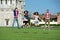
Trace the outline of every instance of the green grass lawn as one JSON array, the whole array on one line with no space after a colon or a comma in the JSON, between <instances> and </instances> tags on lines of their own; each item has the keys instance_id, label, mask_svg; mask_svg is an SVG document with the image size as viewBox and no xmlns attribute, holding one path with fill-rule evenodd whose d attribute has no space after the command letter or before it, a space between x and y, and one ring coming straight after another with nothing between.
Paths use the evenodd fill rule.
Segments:
<instances>
[{"instance_id":1,"label":"green grass lawn","mask_svg":"<svg viewBox=\"0 0 60 40\"><path fill-rule=\"evenodd\" d=\"M60 40L60 28L51 28L49 31L48 29L44 30L42 28L38 27L32 27L28 29L29 28L23 28L17 29L19 28L15 28L11 29L13 28L9 28L5 27L7 28L3 27L0 27L0 40Z\"/></svg>"}]
</instances>

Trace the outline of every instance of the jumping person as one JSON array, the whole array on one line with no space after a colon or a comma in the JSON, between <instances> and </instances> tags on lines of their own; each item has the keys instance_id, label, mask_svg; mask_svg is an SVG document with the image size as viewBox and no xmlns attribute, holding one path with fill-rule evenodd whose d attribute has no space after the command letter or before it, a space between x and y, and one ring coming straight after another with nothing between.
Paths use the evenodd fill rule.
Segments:
<instances>
[{"instance_id":1,"label":"jumping person","mask_svg":"<svg viewBox=\"0 0 60 40\"><path fill-rule=\"evenodd\" d=\"M35 26L39 26L39 19L41 20L40 16L39 18L39 14L38 12L34 12L33 14L34 24Z\"/></svg>"},{"instance_id":2,"label":"jumping person","mask_svg":"<svg viewBox=\"0 0 60 40\"><path fill-rule=\"evenodd\" d=\"M23 16L24 16L23 19L23 26L22 27L26 26L28 29L30 27L28 17L28 12L29 11L25 10Z\"/></svg>"},{"instance_id":3,"label":"jumping person","mask_svg":"<svg viewBox=\"0 0 60 40\"><path fill-rule=\"evenodd\" d=\"M46 24L48 23L48 27L50 30L50 13L48 8L45 14L45 24L44 28L46 28Z\"/></svg>"},{"instance_id":4,"label":"jumping person","mask_svg":"<svg viewBox=\"0 0 60 40\"><path fill-rule=\"evenodd\" d=\"M18 14L19 12L17 8L15 8L14 12L13 10L14 14L14 18L13 22L12 27L14 27L15 20L17 23L17 27L19 28L18 18Z\"/></svg>"}]
</instances>

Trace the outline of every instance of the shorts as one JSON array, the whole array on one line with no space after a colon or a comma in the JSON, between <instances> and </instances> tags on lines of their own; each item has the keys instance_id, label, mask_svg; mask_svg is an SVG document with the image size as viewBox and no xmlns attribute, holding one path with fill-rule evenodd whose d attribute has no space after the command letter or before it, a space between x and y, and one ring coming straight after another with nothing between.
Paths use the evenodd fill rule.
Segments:
<instances>
[{"instance_id":1,"label":"shorts","mask_svg":"<svg viewBox=\"0 0 60 40\"><path fill-rule=\"evenodd\" d=\"M26 24L25 25L29 22L28 21L24 21L22 22Z\"/></svg>"},{"instance_id":2,"label":"shorts","mask_svg":"<svg viewBox=\"0 0 60 40\"><path fill-rule=\"evenodd\" d=\"M34 24L38 24L40 22L35 20L34 23Z\"/></svg>"},{"instance_id":3,"label":"shorts","mask_svg":"<svg viewBox=\"0 0 60 40\"><path fill-rule=\"evenodd\" d=\"M50 19L46 19L45 22L50 22Z\"/></svg>"}]
</instances>

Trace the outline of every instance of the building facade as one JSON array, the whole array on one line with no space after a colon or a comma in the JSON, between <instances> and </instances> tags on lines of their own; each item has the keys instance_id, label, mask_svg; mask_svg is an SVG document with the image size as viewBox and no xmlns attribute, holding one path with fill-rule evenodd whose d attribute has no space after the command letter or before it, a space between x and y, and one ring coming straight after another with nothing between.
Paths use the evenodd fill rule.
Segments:
<instances>
[{"instance_id":1,"label":"building facade","mask_svg":"<svg viewBox=\"0 0 60 40\"><path fill-rule=\"evenodd\" d=\"M57 21L59 25L60 23L60 13L57 17Z\"/></svg>"},{"instance_id":2,"label":"building facade","mask_svg":"<svg viewBox=\"0 0 60 40\"><path fill-rule=\"evenodd\" d=\"M19 11L19 17L18 16L19 24L22 25L23 24L22 19L22 15L20 13L22 13L23 10L24 12L25 0L0 0L0 26L11 26L13 22L14 16L13 18L14 14L13 16L13 10L17 7ZM15 25L16 27L16 24Z\"/></svg>"}]
</instances>

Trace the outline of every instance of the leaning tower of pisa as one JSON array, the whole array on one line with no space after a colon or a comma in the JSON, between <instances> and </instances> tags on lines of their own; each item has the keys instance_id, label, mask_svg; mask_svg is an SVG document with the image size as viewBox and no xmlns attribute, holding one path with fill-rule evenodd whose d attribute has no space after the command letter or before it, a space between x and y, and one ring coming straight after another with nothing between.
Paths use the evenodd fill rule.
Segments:
<instances>
[{"instance_id":1,"label":"leaning tower of pisa","mask_svg":"<svg viewBox=\"0 0 60 40\"><path fill-rule=\"evenodd\" d=\"M17 7L19 11L19 13L22 13L23 10L24 12L25 0L0 0L0 26L11 26L13 22L13 11L15 7ZM22 21L22 16L23 15L19 14L19 19L18 17L19 21L19 24L22 25L23 24ZM16 25L15 24L15 26L16 26Z\"/></svg>"}]
</instances>

